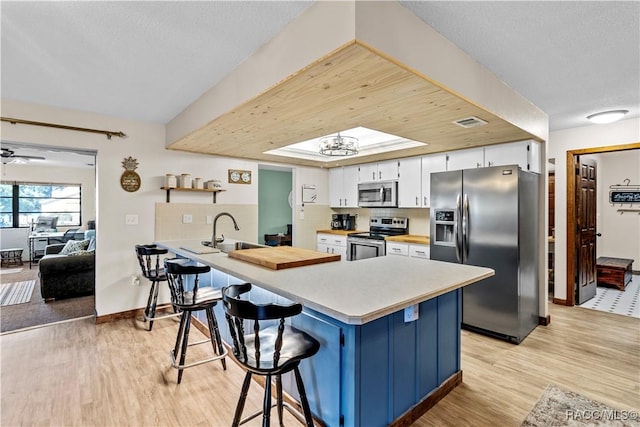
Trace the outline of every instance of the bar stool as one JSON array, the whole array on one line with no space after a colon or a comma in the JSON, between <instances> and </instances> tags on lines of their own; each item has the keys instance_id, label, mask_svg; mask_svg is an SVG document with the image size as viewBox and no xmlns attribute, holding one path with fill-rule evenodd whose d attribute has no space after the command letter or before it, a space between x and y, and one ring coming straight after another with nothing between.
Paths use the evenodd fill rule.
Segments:
<instances>
[{"instance_id":1,"label":"bar stool","mask_svg":"<svg viewBox=\"0 0 640 427\"><path fill-rule=\"evenodd\" d=\"M148 244L146 245L136 245L135 247L138 260L144 277L151 281L151 286L144 314L144 322L149 321L149 331L152 330L154 320L159 320L169 318L181 316L174 305L174 313L160 316L156 316L156 309L160 282L167 282L167 277L160 263L160 256L168 253L168 250L159 248L154 244Z\"/></svg>"},{"instance_id":2,"label":"bar stool","mask_svg":"<svg viewBox=\"0 0 640 427\"><path fill-rule=\"evenodd\" d=\"M240 299L240 295L250 291L252 284L247 283L239 285L233 285L223 289L223 303L233 343L233 352L235 359L247 370L236 409L232 426L236 427L263 413L263 426L270 426L270 411L273 406L277 406L280 425L283 425L283 406L300 421L310 427L313 426L313 420L298 366L301 361L316 354L320 346L319 342L308 334L291 326L285 325L285 319L301 313L302 304L283 305L271 304L257 305L247 300ZM263 410L240 420L251 380L252 374L266 376ZM282 386L281 375L293 370L304 415L282 400ZM274 376L276 381L277 404L271 406L271 380ZM245 334L243 324L245 319L254 321L252 334ZM279 320L278 324L260 329L260 320Z\"/></svg>"},{"instance_id":3,"label":"bar stool","mask_svg":"<svg viewBox=\"0 0 640 427\"><path fill-rule=\"evenodd\" d=\"M171 292L172 302L183 314L181 319L174 349L170 353L172 367L178 369L178 381L180 385L184 369L220 359L223 369L226 370L226 363L225 359L227 352L223 346L213 308L221 298L221 291L210 287L199 288L200 274L209 273L210 266L190 264L188 259L180 258L166 259L164 264ZM210 338L189 344L188 342L192 313L203 310L206 314ZM210 342L216 356L187 364L184 364L188 347ZM176 362L179 354L180 362Z\"/></svg>"}]
</instances>

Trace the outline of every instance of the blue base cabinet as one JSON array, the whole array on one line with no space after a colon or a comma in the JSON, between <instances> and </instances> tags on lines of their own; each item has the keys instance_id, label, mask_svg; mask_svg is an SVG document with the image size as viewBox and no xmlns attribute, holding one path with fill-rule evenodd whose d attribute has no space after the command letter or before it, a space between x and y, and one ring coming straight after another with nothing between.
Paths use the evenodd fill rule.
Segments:
<instances>
[{"instance_id":1,"label":"blue base cabinet","mask_svg":"<svg viewBox=\"0 0 640 427\"><path fill-rule=\"evenodd\" d=\"M405 324L403 310L362 325L348 325L305 307L303 314L291 320L293 325L308 332L321 341L323 349L310 360L303 363L301 369L312 412L330 426L386 426L401 416L434 391L450 377L460 370L460 346L461 292L457 290L419 304L419 319ZM298 396L293 390L287 390L291 395Z\"/></svg>"},{"instance_id":2,"label":"blue base cabinet","mask_svg":"<svg viewBox=\"0 0 640 427\"><path fill-rule=\"evenodd\" d=\"M405 324L402 310L362 325L350 325L305 307L302 314L291 319L292 325L307 332L321 342L321 348L315 356L302 362L300 368L312 413L329 426L361 426L365 427L386 426L401 416L438 388L449 378L460 370L461 290L458 289L419 304L419 318ZM287 303L286 299L254 285L250 297L252 301ZM242 281L223 273L212 270L211 282L216 289ZM224 342L231 342L222 304L218 304L214 310ZM283 376L283 389L297 400L298 394L293 375Z\"/></svg>"}]
</instances>

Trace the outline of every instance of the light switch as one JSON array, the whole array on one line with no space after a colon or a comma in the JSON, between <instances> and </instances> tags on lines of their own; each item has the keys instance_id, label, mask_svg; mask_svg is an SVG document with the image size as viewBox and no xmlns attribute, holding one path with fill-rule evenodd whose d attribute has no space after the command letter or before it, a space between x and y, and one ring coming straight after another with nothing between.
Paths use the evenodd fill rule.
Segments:
<instances>
[{"instance_id":1,"label":"light switch","mask_svg":"<svg viewBox=\"0 0 640 427\"><path fill-rule=\"evenodd\" d=\"M125 224L128 225L138 225L139 222L137 214L126 214L125 217Z\"/></svg>"},{"instance_id":2,"label":"light switch","mask_svg":"<svg viewBox=\"0 0 640 427\"><path fill-rule=\"evenodd\" d=\"M192 223L192 215L190 214L183 214L182 219L183 224L188 224Z\"/></svg>"}]
</instances>

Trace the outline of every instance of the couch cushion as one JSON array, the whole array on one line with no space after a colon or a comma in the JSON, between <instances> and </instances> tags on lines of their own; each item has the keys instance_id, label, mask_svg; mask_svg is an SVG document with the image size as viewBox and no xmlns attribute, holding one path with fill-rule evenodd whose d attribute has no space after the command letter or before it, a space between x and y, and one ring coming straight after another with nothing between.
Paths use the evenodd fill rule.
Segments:
<instances>
[{"instance_id":1,"label":"couch cushion","mask_svg":"<svg viewBox=\"0 0 640 427\"><path fill-rule=\"evenodd\" d=\"M68 255L74 252L77 252L82 250L86 250L89 244L89 240L83 240L79 241L73 240L69 240L65 245L63 249L60 251L60 255Z\"/></svg>"},{"instance_id":2,"label":"couch cushion","mask_svg":"<svg viewBox=\"0 0 640 427\"><path fill-rule=\"evenodd\" d=\"M87 249L89 251L95 251L96 247L96 241L95 236L93 236L89 239L89 243Z\"/></svg>"}]
</instances>

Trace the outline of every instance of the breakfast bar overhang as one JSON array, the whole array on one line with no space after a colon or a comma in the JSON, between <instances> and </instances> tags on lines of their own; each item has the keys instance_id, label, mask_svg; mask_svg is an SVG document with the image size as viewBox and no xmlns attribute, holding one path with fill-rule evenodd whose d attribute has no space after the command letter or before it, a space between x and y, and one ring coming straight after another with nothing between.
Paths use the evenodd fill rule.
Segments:
<instances>
[{"instance_id":1,"label":"breakfast bar overhang","mask_svg":"<svg viewBox=\"0 0 640 427\"><path fill-rule=\"evenodd\" d=\"M280 270L272 270L229 257L224 253L197 254L184 249L198 246L200 241L161 241L156 243L177 255L211 266L211 284L218 288L247 281L253 284L250 299L259 302L290 300L304 304L303 313L292 320L293 325L310 333L321 343L320 352L300 365L313 415L329 426L382 426L392 424L408 424L427 410L462 381L460 361L461 288L493 275L493 270L487 268L402 257L381 257L349 262L334 262ZM230 342L221 304L215 307L223 340ZM292 378L283 378L283 387L292 397L297 398Z\"/></svg>"}]
</instances>

